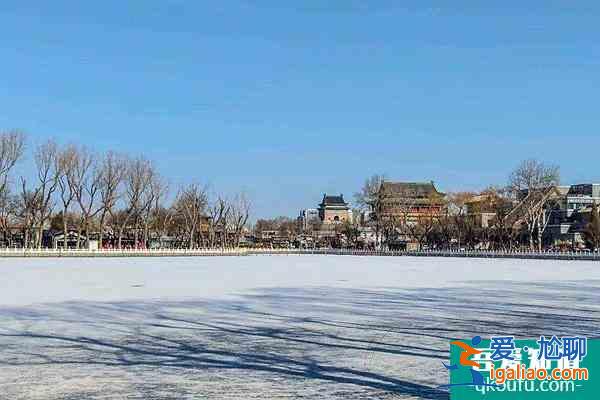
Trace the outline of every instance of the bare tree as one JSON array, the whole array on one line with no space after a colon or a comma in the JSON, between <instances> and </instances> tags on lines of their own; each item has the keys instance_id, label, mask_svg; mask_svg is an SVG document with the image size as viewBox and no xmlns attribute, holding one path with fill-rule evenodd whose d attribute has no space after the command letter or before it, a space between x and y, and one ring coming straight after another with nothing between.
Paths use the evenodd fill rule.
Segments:
<instances>
[{"instance_id":1,"label":"bare tree","mask_svg":"<svg viewBox=\"0 0 600 400\"><path fill-rule=\"evenodd\" d=\"M509 214L513 208L514 203L510 189L506 187L490 187L483 191L487 196L487 200L483 208L495 216L489 222L488 227L483 229L483 233L490 245L492 249L499 250L499 249L506 250L514 248L518 231L514 229L513 222L508 218Z\"/></svg>"},{"instance_id":2,"label":"bare tree","mask_svg":"<svg viewBox=\"0 0 600 400\"><path fill-rule=\"evenodd\" d=\"M19 213L19 197L11 193L8 189L0 193L0 226L3 236L3 242L7 247L11 247L13 243L12 231L13 225L17 220Z\"/></svg>"},{"instance_id":3,"label":"bare tree","mask_svg":"<svg viewBox=\"0 0 600 400\"><path fill-rule=\"evenodd\" d=\"M41 198L39 188L36 188L32 190L28 189L25 178L21 177L21 189L19 195L17 209L17 216L20 220L23 227L23 248L29 248L31 243L35 236L34 232L36 225L36 217L40 208ZM33 243L34 246L37 243Z\"/></svg>"},{"instance_id":4,"label":"bare tree","mask_svg":"<svg viewBox=\"0 0 600 400\"><path fill-rule=\"evenodd\" d=\"M99 247L103 248L104 233L106 218L112 214L117 203L122 195L121 188L127 169L127 159L113 152L107 152L102 159L100 167L100 172L99 189L101 209L100 213L99 230Z\"/></svg>"},{"instance_id":5,"label":"bare tree","mask_svg":"<svg viewBox=\"0 0 600 400\"><path fill-rule=\"evenodd\" d=\"M367 178L360 191L354 194L355 200L362 211L367 212L369 216L368 219L375 227L376 245L380 246L380 238L381 232L384 226L384 220L383 212L386 193L382 189L383 184L385 181L385 175L374 175L369 178Z\"/></svg>"},{"instance_id":6,"label":"bare tree","mask_svg":"<svg viewBox=\"0 0 600 400\"><path fill-rule=\"evenodd\" d=\"M340 228L342 233L346 239L346 246L351 248L355 248L357 246L360 235L359 225L356 222L344 221Z\"/></svg>"},{"instance_id":7,"label":"bare tree","mask_svg":"<svg viewBox=\"0 0 600 400\"><path fill-rule=\"evenodd\" d=\"M467 204L475 195L475 193L469 192L457 192L453 193L448 193L446 197L446 214L445 218L440 219L439 224L444 234L449 234L455 237L458 247L461 248L467 235L473 229L473 221L467 215Z\"/></svg>"},{"instance_id":8,"label":"bare tree","mask_svg":"<svg viewBox=\"0 0 600 400\"><path fill-rule=\"evenodd\" d=\"M429 235L433 232L436 226L439 217L433 215L429 215L426 213L417 216L415 221L407 224L405 228L409 236L417 242L420 250L422 249L427 240Z\"/></svg>"},{"instance_id":9,"label":"bare tree","mask_svg":"<svg viewBox=\"0 0 600 400\"><path fill-rule=\"evenodd\" d=\"M221 247L225 247L226 243L226 225L231 208L231 206L227 200L223 196L218 195L208 210L209 212L209 243L210 247L214 247L218 241Z\"/></svg>"},{"instance_id":10,"label":"bare tree","mask_svg":"<svg viewBox=\"0 0 600 400\"><path fill-rule=\"evenodd\" d=\"M534 159L529 159L522 162L511 174L509 178L509 184L515 193L525 191L527 192L545 189L549 187L558 185L560 180L560 170L558 166L552 165L548 165Z\"/></svg>"},{"instance_id":11,"label":"bare tree","mask_svg":"<svg viewBox=\"0 0 600 400\"><path fill-rule=\"evenodd\" d=\"M250 210L251 204L244 193L240 193L236 195L231 203L231 210L228 216L230 221L226 224L232 229L234 243L235 247L239 247L240 242L243 229L247 224L250 214Z\"/></svg>"},{"instance_id":12,"label":"bare tree","mask_svg":"<svg viewBox=\"0 0 600 400\"><path fill-rule=\"evenodd\" d=\"M75 200L74 183L74 173L77 155L77 149L73 146L70 146L59 152L56 161L58 164L56 167L59 172L58 181L58 185L61 203L62 205L62 226L64 239L63 240L63 246L66 250L68 246L67 236L68 238L68 221L67 217L71 204Z\"/></svg>"},{"instance_id":13,"label":"bare tree","mask_svg":"<svg viewBox=\"0 0 600 400\"><path fill-rule=\"evenodd\" d=\"M0 133L0 196L4 196L6 189L7 191L9 173L15 165L19 159L21 159L23 155L25 146L25 138L24 134L16 130Z\"/></svg>"},{"instance_id":14,"label":"bare tree","mask_svg":"<svg viewBox=\"0 0 600 400\"><path fill-rule=\"evenodd\" d=\"M191 184L180 190L175 201L174 208L176 211L182 218L185 224L188 241L188 245L189 249L193 249L196 245L196 233L201 227L201 222L206 210L208 200L206 187L204 188L197 184Z\"/></svg>"},{"instance_id":15,"label":"bare tree","mask_svg":"<svg viewBox=\"0 0 600 400\"><path fill-rule=\"evenodd\" d=\"M157 171L154 171L151 178L149 186L144 192L141 213L141 219L143 227L143 239L145 246L148 246L151 223L156 214L162 205L162 202L167 194L168 188L168 182L163 177L159 175Z\"/></svg>"},{"instance_id":16,"label":"bare tree","mask_svg":"<svg viewBox=\"0 0 600 400\"><path fill-rule=\"evenodd\" d=\"M77 203L81 212L80 223L78 229L78 235L77 248L80 248L82 232L85 232L86 238L86 243L89 244L90 226L91 220L101 211L102 207L101 202L99 202L102 174L95 155L85 147L76 148L72 175L73 189Z\"/></svg>"},{"instance_id":17,"label":"bare tree","mask_svg":"<svg viewBox=\"0 0 600 400\"><path fill-rule=\"evenodd\" d=\"M35 191L39 197L36 221L38 225L36 239L36 247L41 248L43 236L44 225L51 215L55 205L53 201L53 195L57 188L60 174L59 165L57 161L58 155L58 146L53 140L50 140L38 146L35 152L34 157L37 174L37 186Z\"/></svg>"},{"instance_id":18,"label":"bare tree","mask_svg":"<svg viewBox=\"0 0 600 400\"><path fill-rule=\"evenodd\" d=\"M15 197L11 195L9 183L9 176L11 171L15 165L23 156L25 145L25 137L23 133L17 130L13 130L0 133L0 215L2 228L5 242L9 244L11 240L10 230L11 228L11 218L16 210Z\"/></svg>"},{"instance_id":19,"label":"bare tree","mask_svg":"<svg viewBox=\"0 0 600 400\"><path fill-rule=\"evenodd\" d=\"M159 246L163 248L164 244L162 238L172 233L175 237L179 237L177 229L180 225L184 225L183 218L179 219L174 207L168 208L161 206L163 205L158 204L155 209L153 217L153 228L157 234L159 242Z\"/></svg>"},{"instance_id":20,"label":"bare tree","mask_svg":"<svg viewBox=\"0 0 600 400\"><path fill-rule=\"evenodd\" d=\"M125 188L125 218L122 219L119 227L118 240L118 247L122 249L122 241L124 232L128 225L133 223L134 235L134 242L137 247L139 234L139 226L138 224L141 213L147 205L145 194L150 189L155 170L153 164L148 160L143 157L129 161L124 180Z\"/></svg>"},{"instance_id":21,"label":"bare tree","mask_svg":"<svg viewBox=\"0 0 600 400\"><path fill-rule=\"evenodd\" d=\"M600 213L598 207L598 205L594 203L591 208L589 221L586 225L583 234L587 246L593 250L598 251L600 248Z\"/></svg>"},{"instance_id":22,"label":"bare tree","mask_svg":"<svg viewBox=\"0 0 600 400\"><path fill-rule=\"evenodd\" d=\"M549 220L548 216L548 206L560 180L559 166L547 165L534 159L530 159L522 162L509 176L509 185L516 199L521 200L511 215L519 215L522 217L516 220L523 220L527 226L529 239L530 248L534 250L534 239L535 233L537 230L537 238L538 250L542 250L542 239L543 233L547 226Z\"/></svg>"}]
</instances>

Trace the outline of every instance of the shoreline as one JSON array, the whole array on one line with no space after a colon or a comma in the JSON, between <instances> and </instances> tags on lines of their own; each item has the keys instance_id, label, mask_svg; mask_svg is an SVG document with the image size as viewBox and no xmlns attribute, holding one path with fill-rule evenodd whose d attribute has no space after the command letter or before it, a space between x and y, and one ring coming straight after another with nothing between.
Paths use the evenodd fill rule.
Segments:
<instances>
[{"instance_id":1,"label":"shoreline","mask_svg":"<svg viewBox=\"0 0 600 400\"><path fill-rule=\"evenodd\" d=\"M552 260L594 261L600 261L600 252L540 252L518 251L444 251L440 250L406 251L386 251L339 249L150 249L97 250L29 249L0 249L0 258L119 258L142 257L208 257L274 255L320 255L343 256L408 257L478 258L525 259Z\"/></svg>"}]
</instances>

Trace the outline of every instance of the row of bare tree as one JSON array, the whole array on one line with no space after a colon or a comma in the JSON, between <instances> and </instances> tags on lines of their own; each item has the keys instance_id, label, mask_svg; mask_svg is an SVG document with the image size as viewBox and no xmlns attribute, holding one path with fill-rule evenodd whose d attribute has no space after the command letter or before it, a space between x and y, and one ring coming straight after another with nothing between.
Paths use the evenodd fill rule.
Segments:
<instances>
[{"instance_id":1,"label":"row of bare tree","mask_svg":"<svg viewBox=\"0 0 600 400\"><path fill-rule=\"evenodd\" d=\"M41 248L44 244L44 233L49 227L62 230L64 236L61 244L67 248L69 233L76 229L76 246L81 247L92 236L97 236L101 248L106 244L119 248L126 246L146 247L152 238L161 245L167 237L170 243L191 248L203 246L237 246L250 215L250 202L242 192L230 199L222 195L210 195L208 187L197 184L190 184L179 189L170 204L169 184L152 161L143 156L133 157L110 151L102 154L92 151L84 146L74 144L62 146L51 139L33 148L34 176L14 175L15 166L25 157L26 137L19 131L0 132L0 222L4 245L14 246L18 237L19 246Z\"/></svg>"}]
</instances>

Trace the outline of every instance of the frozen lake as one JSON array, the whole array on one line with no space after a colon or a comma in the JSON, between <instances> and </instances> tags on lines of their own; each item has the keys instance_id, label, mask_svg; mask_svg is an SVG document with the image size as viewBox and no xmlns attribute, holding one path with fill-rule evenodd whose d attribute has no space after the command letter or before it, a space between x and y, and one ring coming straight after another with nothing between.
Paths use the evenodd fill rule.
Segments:
<instances>
[{"instance_id":1,"label":"frozen lake","mask_svg":"<svg viewBox=\"0 0 600 400\"><path fill-rule=\"evenodd\" d=\"M325 256L253 256L245 257L90 259L0 259L0 399L240 399L339 398L448 399L448 394L435 388L449 379L440 361L448 360L448 339L505 334L528 337L544 334L600 335L600 263L579 261Z\"/></svg>"}]
</instances>

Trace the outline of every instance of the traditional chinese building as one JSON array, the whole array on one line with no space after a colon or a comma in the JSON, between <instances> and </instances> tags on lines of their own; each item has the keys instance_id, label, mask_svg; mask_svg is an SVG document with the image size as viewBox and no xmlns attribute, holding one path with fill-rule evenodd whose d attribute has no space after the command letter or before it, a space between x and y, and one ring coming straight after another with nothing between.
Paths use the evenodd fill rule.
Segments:
<instances>
[{"instance_id":1,"label":"traditional chinese building","mask_svg":"<svg viewBox=\"0 0 600 400\"><path fill-rule=\"evenodd\" d=\"M466 214L474 224L476 227L486 228L492 225L497 217L501 218L509 212L514 205L509 199L504 198L494 191L485 191L478 195L475 195L466 201L465 200ZM501 215L497 216L499 211L501 211Z\"/></svg>"},{"instance_id":2,"label":"traditional chinese building","mask_svg":"<svg viewBox=\"0 0 600 400\"><path fill-rule=\"evenodd\" d=\"M383 182L379 192L381 204L381 211L382 219L392 219L406 223L415 223L421 218L439 218L445 206L444 202L445 194L438 191L433 182Z\"/></svg>"},{"instance_id":3,"label":"traditional chinese building","mask_svg":"<svg viewBox=\"0 0 600 400\"><path fill-rule=\"evenodd\" d=\"M331 196L324 193L323 199L318 208L319 213L319 217L323 223L328 224L349 221L351 221L352 216L349 205L344 201L343 194L336 196Z\"/></svg>"}]
</instances>

